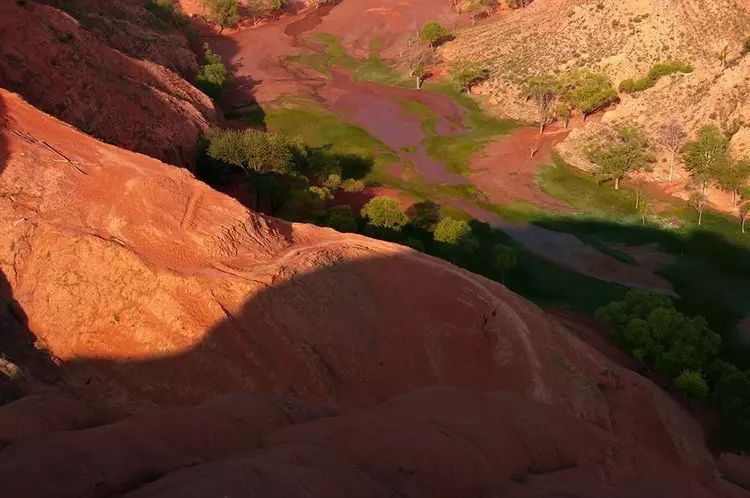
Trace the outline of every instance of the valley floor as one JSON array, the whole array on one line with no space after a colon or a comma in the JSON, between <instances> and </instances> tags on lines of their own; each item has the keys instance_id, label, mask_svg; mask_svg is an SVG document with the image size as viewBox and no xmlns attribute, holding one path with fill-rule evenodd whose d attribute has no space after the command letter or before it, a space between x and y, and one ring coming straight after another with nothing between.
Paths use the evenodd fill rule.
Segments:
<instances>
[{"instance_id":1,"label":"valley floor","mask_svg":"<svg viewBox=\"0 0 750 498\"><path fill-rule=\"evenodd\" d=\"M426 201L437 203L443 216L481 221L498 230L518 252L520 265L505 282L512 288L544 305L563 306L588 315L629 288L647 288L680 298L689 309L700 302L703 313L731 339L727 342L745 358L746 335L737 333L741 321L750 315L750 301L737 296L738 289L750 288L750 274L727 267L716 254L735 254L747 261L750 237L741 235L734 220L718 214L709 214L704 231L695 231L694 214L687 207L651 188L642 193L628 187L618 193L564 164L553 150L569 133L559 125L548 128L540 137L536 128L486 115L474 99L456 91L439 75L427 81L421 91L414 89L414 82L395 66L404 32L433 18L453 27L462 21L446 8L435 9L430 2L404 2L395 7L384 1L364 7L359 0L352 0L337 7L300 12L264 25L204 39L221 55L234 72L235 84L221 102L230 127L254 126L302 139L305 143L367 158L373 166L359 175L367 185L361 193L339 193L329 206L345 204L357 211L370 199L381 194L398 199L404 209ZM364 23L358 17L363 10L373 23ZM646 208L636 208L636 201L648 203Z\"/></svg>"}]
</instances>

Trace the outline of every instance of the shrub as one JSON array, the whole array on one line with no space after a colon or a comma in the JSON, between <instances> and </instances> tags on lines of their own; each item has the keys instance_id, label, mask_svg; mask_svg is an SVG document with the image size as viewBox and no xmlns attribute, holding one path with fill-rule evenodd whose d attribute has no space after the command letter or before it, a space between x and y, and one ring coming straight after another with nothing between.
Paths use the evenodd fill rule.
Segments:
<instances>
[{"instance_id":1,"label":"shrub","mask_svg":"<svg viewBox=\"0 0 750 498\"><path fill-rule=\"evenodd\" d=\"M239 10L238 0L203 0L203 5L208 9L211 18L220 28L219 32L221 33L224 29L236 23L239 19Z\"/></svg>"},{"instance_id":2,"label":"shrub","mask_svg":"<svg viewBox=\"0 0 750 498\"><path fill-rule=\"evenodd\" d=\"M205 56L205 63L201 65L196 75L195 80L196 86L210 97L214 99L219 98L223 91L226 84L231 78L220 56L211 50L207 43L204 44Z\"/></svg>"},{"instance_id":3,"label":"shrub","mask_svg":"<svg viewBox=\"0 0 750 498\"><path fill-rule=\"evenodd\" d=\"M618 87L620 91L626 93L633 93L643 91L654 86L658 81L662 77L677 73L690 73L694 70L692 66L677 60L665 62L656 64L650 69L646 76L637 80L629 79L623 80Z\"/></svg>"},{"instance_id":4,"label":"shrub","mask_svg":"<svg viewBox=\"0 0 750 498\"><path fill-rule=\"evenodd\" d=\"M483 63L464 61L457 61L452 64L450 72L451 76L451 80L456 91L461 92L467 92L475 85L485 80L489 77L489 69Z\"/></svg>"},{"instance_id":5,"label":"shrub","mask_svg":"<svg viewBox=\"0 0 750 498\"><path fill-rule=\"evenodd\" d=\"M471 233L471 229L468 223L463 220L458 220L448 217L447 217L440 220L436 225L433 232L434 240L449 245L456 246L462 243Z\"/></svg>"},{"instance_id":6,"label":"shrub","mask_svg":"<svg viewBox=\"0 0 750 498\"><path fill-rule=\"evenodd\" d=\"M446 28L437 22L426 22L420 31L419 36L420 40L429 43L434 49L448 33Z\"/></svg>"},{"instance_id":7,"label":"shrub","mask_svg":"<svg viewBox=\"0 0 750 498\"><path fill-rule=\"evenodd\" d=\"M571 72L564 76L561 80L563 91L563 98L573 107L579 110L585 119L590 114L604 108L618 100L618 96L616 91L612 86L608 78L604 75L585 70L579 70Z\"/></svg>"},{"instance_id":8,"label":"shrub","mask_svg":"<svg viewBox=\"0 0 750 498\"><path fill-rule=\"evenodd\" d=\"M365 183L360 180L350 178L342 181L341 187L345 192L354 193L363 191L365 187Z\"/></svg>"},{"instance_id":9,"label":"shrub","mask_svg":"<svg viewBox=\"0 0 750 498\"><path fill-rule=\"evenodd\" d=\"M674 378L681 374L684 370L703 370L711 363L718 352L722 339L709 328L707 322L701 317L688 317L677 311L671 301L666 297L645 291L630 291L622 301L615 301L599 309L596 314L597 318L611 327L611 335L616 342L645 364L654 366L658 370Z\"/></svg>"},{"instance_id":10,"label":"shrub","mask_svg":"<svg viewBox=\"0 0 750 498\"><path fill-rule=\"evenodd\" d=\"M708 385L700 372L693 370L684 370L675 380L675 387L692 399L701 400L706 400L708 393Z\"/></svg>"},{"instance_id":11,"label":"shrub","mask_svg":"<svg viewBox=\"0 0 750 498\"><path fill-rule=\"evenodd\" d=\"M179 3L173 0L149 0L145 6L150 12L163 21L177 28L186 28L189 24L189 19L182 9Z\"/></svg>"},{"instance_id":12,"label":"shrub","mask_svg":"<svg viewBox=\"0 0 750 498\"><path fill-rule=\"evenodd\" d=\"M331 208L325 221L325 225L338 231L352 233L357 232L357 223L353 212L350 206L346 205L341 205Z\"/></svg>"},{"instance_id":13,"label":"shrub","mask_svg":"<svg viewBox=\"0 0 750 498\"><path fill-rule=\"evenodd\" d=\"M750 53L750 37L744 39L741 51L742 55L747 55L745 54Z\"/></svg>"},{"instance_id":14,"label":"shrub","mask_svg":"<svg viewBox=\"0 0 750 498\"><path fill-rule=\"evenodd\" d=\"M408 219L405 213L401 209L397 200L384 196L372 198L361 210L362 217L368 220L368 223L373 226L399 231L408 223Z\"/></svg>"}]
</instances>

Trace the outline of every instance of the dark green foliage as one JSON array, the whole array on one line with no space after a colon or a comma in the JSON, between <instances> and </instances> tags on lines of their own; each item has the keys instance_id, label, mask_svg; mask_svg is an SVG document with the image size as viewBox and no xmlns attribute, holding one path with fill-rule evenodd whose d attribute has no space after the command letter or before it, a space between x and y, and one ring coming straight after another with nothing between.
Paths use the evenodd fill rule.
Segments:
<instances>
[{"instance_id":1,"label":"dark green foliage","mask_svg":"<svg viewBox=\"0 0 750 498\"><path fill-rule=\"evenodd\" d=\"M412 204L407 211L410 221L414 226L422 228L426 230L432 230L435 225L440 219L440 207L437 203L430 201L424 201Z\"/></svg>"},{"instance_id":2,"label":"dark green foliage","mask_svg":"<svg viewBox=\"0 0 750 498\"><path fill-rule=\"evenodd\" d=\"M231 77L226 68L221 57L210 49L209 45L204 43L205 57L205 63L200 66L195 78L195 83L197 87L213 99L219 98Z\"/></svg>"},{"instance_id":3,"label":"dark green foliage","mask_svg":"<svg viewBox=\"0 0 750 498\"><path fill-rule=\"evenodd\" d=\"M710 329L705 319L701 317L687 317L675 309L671 300L659 295L644 291L630 291L623 300L611 303L597 311L597 318L610 326L613 339L642 362L673 378L677 377L683 370L702 370L714 359L721 345L721 337Z\"/></svg>"},{"instance_id":4,"label":"dark green foliage","mask_svg":"<svg viewBox=\"0 0 750 498\"><path fill-rule=\"evenodd\" d=\"M325 225L340 232L357 232L358 228L357 222L353 211L349 205L340 205L334 207L329 210L328 215L325 221Z\"/></svg>"},{"instance_id":5,"label":"dark green foliage","mask_svg":"<svg viewBox=\"0 0 750 498\"><path fill-rule=\"evenodd\" d=\"M750 451L750 378L747 373L735 368L726 372L716 383L714 387L714 396L718 403L722 417L721 425L719 429L719 438L722 445L725 449L739 451Z\"/></svg>"},{"instance_id":6,"label":"dark green foliage","mask_svg":"<svg viewBox=\"0 0 750 498\"><path fill-rule=\"evenodd\" d=\"M501 280L505 283L505 277L507 272L517 267L518 263L514 250L507 245L498 243L492 246L492 252L493 260L492 262L501 275Z\"/></svg>"},{"instance_id":7,"label":"dark green foliage","mask_svg":"<svg viewBox=\"0 0 750 498\"><path fill-rule=\"evenodd\" d=\"M649 71L645 77L636 80L630 79L623 80L619 86L619 91L627 93L633 93L643 91L654 86L658 81L662 77L677 73L691 73L694 69L691 65L677 60L664 62L655 64Z\"/></svg>"}]
</instances>

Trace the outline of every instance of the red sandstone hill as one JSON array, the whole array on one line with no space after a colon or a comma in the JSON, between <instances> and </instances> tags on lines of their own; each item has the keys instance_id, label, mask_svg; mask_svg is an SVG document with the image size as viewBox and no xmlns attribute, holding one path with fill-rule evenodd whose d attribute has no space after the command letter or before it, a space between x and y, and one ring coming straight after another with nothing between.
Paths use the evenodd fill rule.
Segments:
<instances>
[{"instance_id":1,"label":"red sandstone hill","mask_svg":"<svg viewBox=\"0 0 750 498\"><path fill-rule=\"evenodd\" d=\"M195 64L194 58L188 58L185 47L143 28L140 45L134 44L138 37L128 36L130 43L126 45L117 34L117 30L134 30L133 26L113 28L106 23L116 21L117 3L113 0L97 2L99 10L87 10L81 22L58 9L28 1L21 5L17 2L8 0L0 3L0 86L19 92L31 103L105 141L176 164L188 165L193 162L198 138L216 119L216 112L210 99L175 73L150 60L163 61L170 57L180 70L189 71ZM122 49L145 60L125 54L117 49Z\"/></svg>"},{"instance_id":2,"label":"red sandstone hill","mask_svg":"<svg viewBox=\"0 0 750 498\"><path fill-rule=\"evenodd\" d=\"M719 478L699 425L655 384L615 364L572 335L542 310L498 284L402 246L306 225L292 224L260 216L194 179L189 172L95 140L24 102L19 96L0 89L0 298L0 324L18 331L7 351L21 352L33 342L52 361L44 368L57 381L41 380L21 353L2 364L6 376L15 361L22 371L10 371L37 394L0 407L0 496L38 497L163 496L488 497L492 496L663 497L748 496L744 491Z\"/></svg>"}]
</instances>

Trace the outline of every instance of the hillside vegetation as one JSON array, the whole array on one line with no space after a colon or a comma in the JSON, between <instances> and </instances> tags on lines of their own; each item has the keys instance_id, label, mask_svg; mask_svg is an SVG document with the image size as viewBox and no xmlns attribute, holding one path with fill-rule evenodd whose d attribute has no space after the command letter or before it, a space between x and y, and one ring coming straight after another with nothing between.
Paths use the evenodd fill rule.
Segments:
<instances>
[{"instance_id":1,"label":"hillside vegetation","mask_svg":"<svg viewBox=\"0 0 750 498\"><path fill-rule=\"evenodd\" d=\"M490 104L502 107L502 112L518 118L532 119L534 111L533 105L519 98L520 86L531 77L547 73L560 74L573 69L584 68L605 74L616 84L628 78L638 79L649 72L655 64L680 60L695 67L693 74L662 78L651 94L642 96L646 106L660 100L658 115L646 114L654 122L664 114L701 112L689 121L706 121L711 113L716 112L715 121L727 124L742 116L744 99L733 88L743 80L747 65L742 53L744 40L750 33L750 18L735 0L722 0L707 3L697 0L673 1L561 0L538 0L526 8L518 10L498 20L468 29L458 34L457 39L445 47L444 54L449 60L483 60L491 71L491 76L479 92L488 95ZM627 101L624 106L635 118L634 105Z\"/></svg>"}]
</instances>

